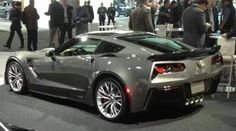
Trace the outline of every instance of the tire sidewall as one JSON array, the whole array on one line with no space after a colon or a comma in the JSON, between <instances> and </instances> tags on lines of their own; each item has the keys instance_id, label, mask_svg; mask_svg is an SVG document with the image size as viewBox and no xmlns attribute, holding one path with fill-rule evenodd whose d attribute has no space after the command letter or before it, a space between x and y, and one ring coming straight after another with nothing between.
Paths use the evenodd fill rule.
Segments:
<instances>
[{"instance_id":1,"label":"tire sidewall","mask_svg":"<svg viewBox=\"0 0 236 131\"><path fill-rule=\"evenodd\" d=\"M7 69L6 78L8 82L10 89L14 92L18 94L21 94L26 92L26 83L25 74L23 70L23 69L18 62L14 61L10 62L7 66ZM9 82L8 74L9 70L9 66L10 68L13 64L17 65L17 66L20 70L20 71L22 74L23 80L23 84L20 90L17 91L13 89Z\"/></svg>"},{"instance_id":2,"label":"tire sidewall","mask_svg":"<svg viewBox=\"0 0 236 131\"><path fill-rule=\"evenodd\" d=\"M124 117L127 113L127 99L125 95L124 91L121 84L116 80L112 78L105 78L99 82L96 86L95 93L95 103L96 107L100 114L102 118L106 119L107 120L115 122L123 120ZM108 118L102 114L98 107L97 100L97 93L99 86L103 83L107 81L107 82L111 82L115 84L120 90L122 98L122 108L119 114L120 115L118 115L114 118Z\"/></svg>"}]
</instances>

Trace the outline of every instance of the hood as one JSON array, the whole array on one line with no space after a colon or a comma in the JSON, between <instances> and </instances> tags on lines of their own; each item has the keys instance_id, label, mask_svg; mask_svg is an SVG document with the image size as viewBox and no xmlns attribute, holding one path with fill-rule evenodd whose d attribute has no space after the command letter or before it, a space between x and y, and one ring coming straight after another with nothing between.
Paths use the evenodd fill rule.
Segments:
<instances>
[{"instance_id":1,"label":"hood","mask_svg":"<svg viewBox=\"0 0 236 131\"><path fill-rule=\"evenodd\" d=\"M46 56L45 53L49 51L54 50L54 48L46 48L44 49L43 49L35 51L31 52L33 51L19 51L15 52L15 56L22 58L33 59L37 59L42 58Z\"/></svg>"}]
</instances>

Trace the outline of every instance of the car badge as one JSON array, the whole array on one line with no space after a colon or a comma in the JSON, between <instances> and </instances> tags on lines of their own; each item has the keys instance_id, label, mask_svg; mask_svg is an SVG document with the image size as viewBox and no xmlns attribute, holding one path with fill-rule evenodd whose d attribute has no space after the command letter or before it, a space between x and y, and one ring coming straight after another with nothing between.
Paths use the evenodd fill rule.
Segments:
<instances>
[{"instance_id":1,"label":"car badge","mask_svg":"<svg viewBox=\"0 0 236 131\"><path fill-rule=\"evenodd\" d=\"M197 67L196 68L195 74L198 75L206 73L205 64L201 59L200 61L196 62Z\"/></svg>"}]
</instances>

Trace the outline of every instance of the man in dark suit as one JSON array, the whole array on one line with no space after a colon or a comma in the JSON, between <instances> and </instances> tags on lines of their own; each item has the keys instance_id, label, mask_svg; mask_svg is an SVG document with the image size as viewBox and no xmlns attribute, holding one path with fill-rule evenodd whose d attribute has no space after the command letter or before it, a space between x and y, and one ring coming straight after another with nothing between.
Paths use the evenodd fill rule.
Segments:
<instances>
[{"instance_id":1,"label":"man in dark suit","mask_svg":"<svg viewBox=\"0 0 236 131\"><path fill-rule=\"evenodd\" d=\"M51 4L49 5L48 12L45 13L45 15L50 15L50 20L49 24L50 30L50 36L49 47L53 47L55 46L53 42L54 37L56 32L59 33L58 36L58 42L60 45L60 36L61 32L64 22L64 11L63 7L60 3L55 0L51 0Z\"/></svg>"},{"instance_id":2,"label":"man in dark suit","mask_svg":"<svg viewBox=\"0 0 236 131\"><path fill-rule=\"evenodd\" d=\"M65 38L66 32L67 32L69 40L70 39L72 39L72 17L73 7L67 4L67 0L62 0L62 2L64 10L64 22L61 32L61 37L60 44L63 44Z\"/></svg>"},{"instance_id":3,"label":"man in dark suit","mask_svg":"<svg viewBox=\"0 0 236 131\"><path fill-rule=\"evenodd\" d=\"M211 25L209 29L207 31L205 45L207 48L211 48L215 46L217 44L217 40L215 39L213 39L209 37L211 33L216 33L218 31L219 27L218 12L218 10L216 6L214 5L216 5L215 0L209 0L209 8L205 11L206 17L206 22L210 23Z\"/></svg>"},{"instance_id":4,"label":"man in dark suit","mask_svg":"<svg viewBox=\"0 0 236 131\"><path fill-rule=\"evenodd\" d=\"M159 13L157 23L156 22L157 25L162 24L170 23L169 22L170 14L169 10L170 6L170 0L165 0L164 3L164 5L159 9Z\"/></svg>"},{"instance_id":5,"label":"man in dark suit","mask_svg":"<svg viewBox=\"0 0 236 131\"><path fill-rule=\"evenodd\" d=\"M39 16L37 11L35 7L34 6L34 0L30 0L30 4L26 7L25 8L24 10L26 18L26 24L28 39L28 44L27 46L29 51L33 51L37 50L38 36L38 22Z\"/></svg>"},{"instance_id":6,"label":"man in dark suit","mask_svg":"<svg viewBox=\"0 0 236 131\"><path fill-rule=\"evenodd\" d=\"M208 5L208 1L206 0L195 0L195 3L184 10L183 15L183 25L184 29L183 42L187 44L197 48L201 48L205 47L204 42L205 44L205 35L209 24L206 23L205 10L207 9Z\"/></svg>"},{"instance_id":7,"label":"man in dark suit","mask_svg":"<svg viewBox=\"0 0 236 131\"><path fill-rule=\"evenodd\" d=\"M20 39L21 43L21 44L20 48L24 48L24 41L21 29L20 15L21 13L20 9L17 6L16 8L15 2L12 2L12 8L10 12L10 19L12 22L10 28L10 35L5 46L4 44L3 46L10 49L11 47L11 45L15 32L16 31Z\"/></svg>"},{"instance_id":8,"label":"man in dark suit","mask_svg":"<svg viewBox=\"0 0 236 131\"><path fill-rule=\"evenodd\" d=\"M140 0L139 3L139 5L135 8L130 17L129 22L129 29L136 31L154 32L155 32L152 22L151 14L150 3L149 4L148 0Z\"/></svg>"},{"instance_id":9,"label":"man in dark suit","mask_svg":"<svg viewBox=\"0 0 236 131\"><path fill-rule=\"evenodd\" d=\"M221 22L220 27L221 33L226 33L230 32L230 31L234 26L234 21L233 17L235 16L235 12L236 12L234 7L233 5L233 1L231 0L222 0L223 6L223 10L221 16Z\"/></svg>"},{"instance_id":10,"label":"man in dark suit","mask_svg":"<svg viewBox=\"0 0 236 131\"><path fill-rule=\"evenodd\" d=\"M83 33L88 32L88 21L90 20L90 16L88 11L86 5L82 6L80 6L80 0L77 0L76 17L75 15L76 30L76 35L82 34Z\"/></svg>"},{"instance_id":11,"label":"man in dark suit","mask_svg":"<svg viewBox=\"0 0 236 131\"><path fill-rule=\"evenodd\" d=\"M94 18L94 13L93 8L90 4L90 0L88 1L87 2L87 7L89 14L90 17L89 22L92 23Z\"/></svg>"},{"instance_id":12,"label":"man in dark suit","mask_svg":"<svg viewBox=\"0 0 236 131\"><path fill-rule=\"evenodd\" d=\"M104 26L105 25L106 15L107 12L106 7L103 6L103 3L100 4L102 5L98 8L97 13L99 16L99 26ZM100 28L100 30L101 30L101 29Z\"/></svg>"},{"instance_id":13,"label":"man in dark suit","mask_svg":"<svg viewBox=\"0 0 236 131\"><path fill-rule=\"evenodd\" d=\"M106 25L110 25L110 21L112 21L113 25L115 25L115 19L114 21L115 17L115 13L116 11L114 6L113 8L113 3L111 3L110 6L107 11L108 20L108 24Z\"/></svg>"}]
</instances>

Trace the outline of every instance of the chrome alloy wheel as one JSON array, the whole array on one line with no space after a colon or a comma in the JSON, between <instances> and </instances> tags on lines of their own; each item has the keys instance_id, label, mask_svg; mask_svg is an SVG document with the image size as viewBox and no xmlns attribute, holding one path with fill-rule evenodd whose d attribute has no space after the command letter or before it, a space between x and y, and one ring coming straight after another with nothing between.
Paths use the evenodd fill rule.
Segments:
<instances>
[{"instance_id":1,"label":"chrome alloy wheel","mask_svg":"<svg viewBox=\"0 0 236 131\"><path fill-rule=\"evenodd\" d=\"M120 88L114 83L110 81L103 81L105 82L101 83L97 90L96 101L97 99L97 106L99 110L102 114L104 116L107 118L112 119L117 117L120 113L122 109L123 104L122 101L122 96Z\"/></svg>"},{"instance_id":2,"label":"chrome alloy wheel","mask_svg":"<svg viewBox=\"0 0 236 131\"><path fill-rule=\"evenodd\" d=\"M23 72L20 66L15 62L9 65L7 75L8 81L12 90L15 92L21 92L21 91L23 87L24 81L24 77Z\"/></svg>"}]
</instances>

